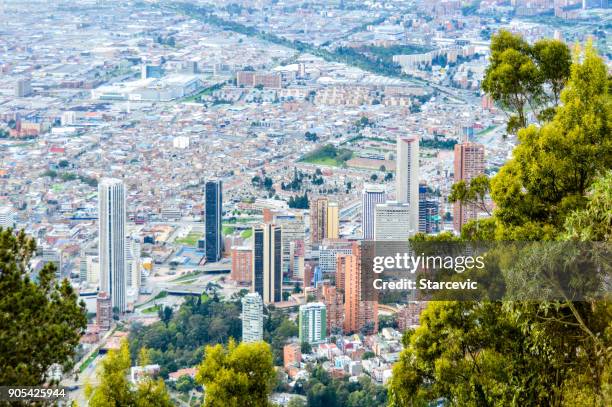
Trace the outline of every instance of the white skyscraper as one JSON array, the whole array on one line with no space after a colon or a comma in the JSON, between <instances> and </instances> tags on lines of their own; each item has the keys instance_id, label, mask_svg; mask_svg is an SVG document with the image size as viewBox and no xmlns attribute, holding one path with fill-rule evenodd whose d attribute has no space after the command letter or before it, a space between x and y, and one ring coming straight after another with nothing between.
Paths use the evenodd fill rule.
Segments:
<instances>
[{"instance_id":1,"label":"white skyscraper","mask_svg":"<svg viewBox=\"0 0 612 407\"><path fill-rule=\"evenodd\" d=\"M0 226L4 229L11 228L15 228L15 212L13 208L11 207L6 206L2 206L1 208L0 206Z\"/></svg>"},{"instance_id":2,"label":"white skyscraper","mask_svg":"<svg viewBox=\"0 0 612 407\"><path fill-rule=\"evenodd\" d=\"M419 140L418 136L412 136L410 137L399 137L397 141L396 176L396 185L397 201L401 203L408 203L410 206L410 216L412 225L418 225L419 213Z\"/></svg>"},{"instance_id":3,"label":"white skyscraper","mask_svg":"<svg viewBox=\"0 0 612 407\"><path fill-rule=\"evenodd\" d=\"M375 208L374 231L374 239L378 241L406 241L409 237L413 236L418 228L418 217L416 223L411 222L412 211L409 204L391 201L383 204L377 204Z\"/></svg>"},{"instance_id":4,"label":"white skyscraper","mask_svg":"<svg viewBox=\"0 0 612 407\"><path fill-rule=\"evenodd\" d=\"M127 285L137 291L141 285L141 246L137 237L130 237L129 235L126 239L126 265Z\"/></svg>"},{"instance_id":5,"label":"white skyscraper","mask_svg":"<svg viewBox=\"0 0 612 407\"><path fill-rule=\"evenodd\" d=\"M385 188L383 185L373 184L364 184L362 195L362 235L364 240L372 240L374 237L374 212L376 204L383 203L385 202Z\"/></svg>"},{"instance_id":6,"label":"white skyscraper","mask_svg":"<svg viewBox=\"0 0 612 407\"><path fill-rule=\"evenodd\" d=\"M261 296L257 293L249 293L242 298L242 338L243 342L255 342L263 340L263 302Z\"/></svg>"},{"instance_id":7,"label":"white skyscraper","mask_svg":"<svg viewBox=\"0 0 612 407\"><path fill-rule=\"evenodd\" d=\"M325 342L327 334L326 329L327 325L326 312L326 305L320 302L303 304L299 308L299 336L300 342L307 342L311 344L317 344Z\"/></svg>"},{"instance_id":8,"label":"white skyscraper","mask_svg":"<svg viewBox=\"0 0 612 407\"><path fill-rule=\"evenodd\" d=\"M126 312L127 269L125 244L126 240L126 199L124 183L118 179L106 178L100 181L98 188L99 212L99 252L100 274L100 285L101 291L110 292L112 307L117 307L120 312Z\"/></svg>"}]
</instances>

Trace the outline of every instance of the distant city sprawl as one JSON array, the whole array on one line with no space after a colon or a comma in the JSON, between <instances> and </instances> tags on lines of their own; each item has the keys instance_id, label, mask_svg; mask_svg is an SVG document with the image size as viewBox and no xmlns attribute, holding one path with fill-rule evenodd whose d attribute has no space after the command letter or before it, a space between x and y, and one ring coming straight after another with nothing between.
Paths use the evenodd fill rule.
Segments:
<instances>
[{"instance_id":1,"label":"distant city sprawl","mask_svg":"<svg viewBox=\"0 0 612 407\"><path fill-rule=\"evenodd\" d=\"M80 406L391 407L436 405L611 406L612 316L610 309L612 146L609 91L612 53L607 42L612 6L608 0L371 0L222 0L218 1L118 0L3 0L0 9L0 403L66 400Z\"/></svg>"}]
</instances>

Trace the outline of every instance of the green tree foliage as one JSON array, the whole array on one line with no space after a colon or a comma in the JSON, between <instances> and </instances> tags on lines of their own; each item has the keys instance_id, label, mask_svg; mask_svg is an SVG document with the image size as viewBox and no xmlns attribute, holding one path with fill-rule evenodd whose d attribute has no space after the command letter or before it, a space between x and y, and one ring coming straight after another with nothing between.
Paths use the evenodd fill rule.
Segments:
<instances>
[{"instance_id":1,"label":"green tree foliage","mask_svg":"<svg viewBox=\"0 0 612 407\"><path fill-rule=\"evenodd\" d=\"M320 366L316 366L311 372L311 376L308 381L296 383L296 391L303 393L307 396L308 407L370 407L385 406L387 402L387 394L385 388L372 382L371 378L365 377L359 378L357 382L349 381L348 378L334 379Z\"/></svg>"},{"instance_id":2,"label":"green tree foliage","mask_svg":"<svg viewBox=\"0 0 612 407\"><path fill-rule=\"evenodd\" d=\"M52 263L46 264L35 279L28 273L28 263L35 252L35 242L22 231L16 234L10 229L0 230L0 308L0 385L10 386L20 385L33 386L48 383L48 368L55 364L62 365L67 372L72 366L76 347L87 323L85 307L83 303L77 303L77 295L67 280L57 281L55 277L56 269Z\"/></svg>"},{"instance_id":3,"label":"green tree foliage","mask_svg":"<svg viewBox=\"0 0 612 407\"><path fill-rule=\"evenodd\" d=\"M609 301L586 297L584 301L558 300L522 301L515 298L510 290L505 302L432 302L421 316L421 327L405 334L403 351L394 369L389 391L391 406L420 406L441 399L453 405L495 405L606 406L612 404L612 307ZM491 192L496 208L491 218L470 222L463 228L461 238L439 235L435 240L542 240L609 241L612 230L612 149L610 133L610 102L606 67L589 44L583 54L576 54L570 77L561 93L561 103L551 121L540 128L534 126L518 131L519 141L512 158L491 181ZM509 288L522 285L529 275L558 261L562 254L585 263L579 248L570 246L571 250L561 253L552 248L535 250L532 246L519 253L505 253L515 257L504 277ZM453 187L453 198L460 200L474 199L470 184ZM506 48L521 49L526 45L513 36L499 34L496 42L506 42ZM601 269L603 279L609 278L609 264ZM416 240L432 240L428 237L417 235ZM571 269L556 267L564 273Z\"/></svg>"},{"instance_id":4,"label":"green tree foliage","mask_svg":"<svg viewBox=\"0 0 612 407\"><path fill-rule=\"evenodd\" d=\"M571 63L570 51L564 43L554 40L542 40L537 42L532 46L525 41L520 35L516 35L502 29L498 34L491 36L491 62L486 71L482 86L484 91L488 94L505 109L515 114L510 119L508 123L508 131L512 133L527 125L527 108L538 114L540 110L549 107L550 102L557 103L560 91L567 80ZM547 84L551 90L547 94Z\"/></svg>"},{"instance_id":5,"label":"green tree foliage","mask_svg":"<svg viewBox=\"0 0 612 407\"><path fill-rule=\"evenodd\" d=\"M130 359L129 348L126 340L123 340L120 350L111 350L102 360L98 374L99 384L95 387L89 384L86 385L85 392L89 400L89 407L114 407L118 406L153 407L169 407L173 406L163 381L150 378L143 379L137 386L133 386L128 380L130 365Z\"/></svg>"},{"instance_id":6,"label":"green tree foliage","mask_svg":"<svg viewBox=\"0 0 612 407\"><path fill-rule=\"evenodd\" d=\"M265 342L245 343L237 344L231 339L226 347L221 345L207 346L205 350L205 356L196 376L196 380L205 387L205 396L204 407L264 407L269 405L268 396L272 391L276 377L270 347Z\"/></svg>"},{"instance_id":7,"label":"green tree foliage","mask_svg":"<svg viewBox=\"0 0 612 407\"><path fill-rule=\"evenodd\" d=\"M582 62L577 59L571 68L571 77L561 95L562 104L558 108L553 120L540 128L531 126L518 132L519 143L514 149L512 159L503 166L491 182L491 195L497 206L495 213L501 227L498 233L504 238L517 239L552 238L563 225L565 217L571 212L584 206L587 199L586 192L598 176L612 167L611 100L608 91L608 83L606 67L591 45L587 45Z\"/></svg>"},{"instance_id":8,"label":"green tree foliage","mask_svg":"<svg viewBox=\"0 0 612 407\"><path fill-rule=\"evenodd\" d=\"M212 343L226 343L230 337L241 338L241 325L240 314L241 306L239 298L222 302L216 297L203 299L194 297L189 297L176 313L175 311L167 322L160 321L150 325L133 324L130 333L130 347L132 356L139 355L141 348L147 348L150 363L160 364L162 377L166 377L169 372L175 371L180 368L191 367L199 363L203 346Z\"/></svg>"},{"instance_id":9,"label":"green tree foliage","mask_svg":"<svg viewBox=\"0 0 612 407\"><path fill-rule=\"evenodd\" d=\"M271 345L275 365L282 365L283 352L283 348L290 338L296 337L298 334L298 325L290 319L285 311L269 306L266 310L266 317L264 323L264 340Z\"/></svg>"}]
</instances>

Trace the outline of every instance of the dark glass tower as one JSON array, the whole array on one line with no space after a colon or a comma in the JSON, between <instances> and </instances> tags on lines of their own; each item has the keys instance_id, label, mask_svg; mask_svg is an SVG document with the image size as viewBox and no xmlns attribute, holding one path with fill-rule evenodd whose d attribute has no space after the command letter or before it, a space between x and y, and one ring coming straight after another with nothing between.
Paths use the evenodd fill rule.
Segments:
<instances>
[{"instance_id":1,"label":"dark glass tower","mask_svg":"<svg viewBox=\"0 0 612 407\"><path fill-rule=\"evenodd\" d=\"M220 260L223 248L222 231L222 181L207 181L205 187L205 251L207 262L216 262Z\"/></svg>"},{"instance_id":2,"label":"dark glass tower","mask_svg":"<svg viewBox=\"0 0 612 407\"><path fill-rule=\"evenodd\" d=\"M282 250L281 227L269 224L264 224L253 228L253 237L254 241L253 252L253 270L252 287L253 291L258 293L262 296L264 303L268 304L282 301Z\"/></svg>"}]
</instances>

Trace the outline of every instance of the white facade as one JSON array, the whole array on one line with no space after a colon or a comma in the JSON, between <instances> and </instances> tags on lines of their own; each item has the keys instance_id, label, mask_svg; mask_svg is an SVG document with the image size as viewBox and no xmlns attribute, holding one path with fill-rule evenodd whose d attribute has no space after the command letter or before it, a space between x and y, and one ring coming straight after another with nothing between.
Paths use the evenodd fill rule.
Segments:
<instances>
[{"instance_id":1,"label":"white facade","mask_svg":"<svg viewBox=\"0 0 612 407\"><path fill-rule=\"evenodd\" d=\"M374 233L374 240L379 241L406 241L409 237L413 236L418 225L418 217L416 223L412 223L411 218L412 212L409 204L391 201L383 204L379 204L375 206Z\"/></svg>"},{"instance_id":2,"label":"white facade","mask_svg":"<svg viewBox=\"0 0 612 407\"><path fill-rule=\"evenodd\" d=\"M419 215L419 139L416 135L412 137L399 137L397 141L396 184L397 201L401 203L406 203L410 205L410 221L412 225L418 225Z\"/></svg>"},{"instance_id":3,"label":"white facade","mask_svg":"<svg viewBox=\"0 0 612 407\"><path fill-rule=\"evenodd\" d=\"M137 238L131 237L126 237L126 263L127 285L137 290L141 284L141 246Z\"/></svg>"},{"instance_id":4,"label":"white facade","mask_svg":"<svg viewBox=\"0 0 612 407\"><path fill-rule=\"evenodd\" d=\"M376 204L384 203L386 199L386 191L384 185L372 184L364 184L362 195L362 236L364 240L372 240L374 237L374 212Z\"/></svg>"},{"instance_id":5,"label":"white facade","mask_svg":"<svg viewBox=\"0 0 612 407\"><path fill-rule=\"evenodd\" d=\"M243 342L255 342L263 340L263 302L261 296L257 293L250 293L242 298L242 338Z\"/></svg>"},{"instance_id":6,"label":"white facade","mask_svg":"<svg viewBox=\"0 0 612 407\"><path fill-rule=\"evenodd\" d=\"M320 302L302 304L299 309L299 337L301 342L307 342L311 344L315 344L324 343L326 340L326 305Z\"/></svg>"},{"instance_id":7,"label":"white facade","mask_svg":"<svg viewBox=\"0 0 612 407\"><path fill-rule=\"evenodd\" d=\"M15 212L13 208L6 206L2 206L4 207L0 207L0 227L4 229L11 228L15 228Z\"/></svg>"},{"instance_id":8,"label":"white facade","mask_svg":"<svg viewBox=\"0 0 612 407\"><path fill-rule=\"evenodd\" d=\"M100 181L98 188L99 212L99 251L100 273L100 289L110 293L112 306L118 308L120 312L126 312L127 269L125 247L126 217L126 199L124 183L118 179L106 178Z\"/></svg>"}]
</instances>

